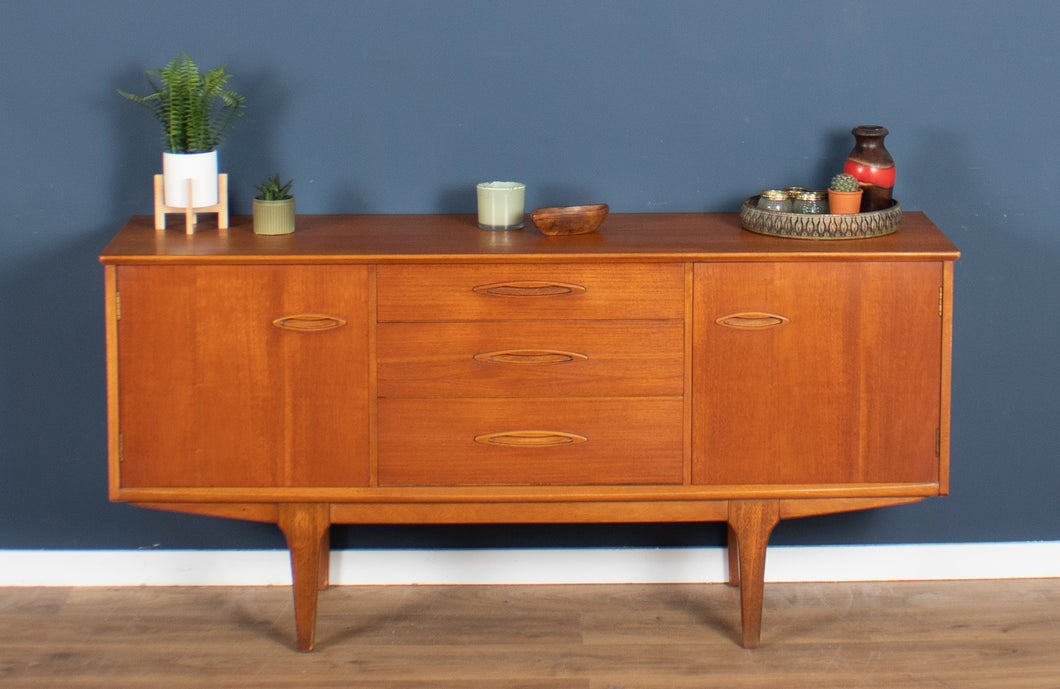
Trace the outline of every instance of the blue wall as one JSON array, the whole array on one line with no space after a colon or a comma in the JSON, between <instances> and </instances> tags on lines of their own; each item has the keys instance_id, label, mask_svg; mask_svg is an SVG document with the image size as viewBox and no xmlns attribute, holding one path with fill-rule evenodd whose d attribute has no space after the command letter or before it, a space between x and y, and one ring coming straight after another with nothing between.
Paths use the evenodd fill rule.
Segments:
<instances>
[{"instance_id":1,"label":"blue wall","mask_svg":"<svg viewBox=\"0 0 1060 689\"><path fill-rule=\"evenodd\" d=\"M474 182L505 177L527 182L527 207L603 201L619 211L734 211L744 197L768 186L822 186L850 150L853 124L884 124L899 171L895 194L907 209L925 211L965 252L957 267L951 497L897 508L786 523L777 529L775 544L1060 540L1060 438L1058 434L1060 206L1060 4L1049 1L764 2L419 0L306 2L185 0L176 4L138 0L0 1L0 519L0 548L271 547L283 544L274 527L147 511L106 502L103 294L98 252L129 215L151 213L151 175L159 170L159 131L148 114L117 96L116 89L143 90L143 73L186 49L204 68L226 61L249 112L221 150L222 166L230 174L234 212L247 213L254 184L275 171L294 179L301 213L472 212ZM336 546L679 545L720 543L717 527L627 526L617 527L336 528Z\"/></svg>"}]
</instances>

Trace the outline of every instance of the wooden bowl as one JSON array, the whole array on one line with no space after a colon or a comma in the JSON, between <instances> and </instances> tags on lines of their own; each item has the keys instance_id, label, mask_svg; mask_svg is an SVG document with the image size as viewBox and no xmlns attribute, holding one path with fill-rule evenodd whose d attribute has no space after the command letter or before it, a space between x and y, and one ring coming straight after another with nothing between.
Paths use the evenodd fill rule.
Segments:
<instances>
[{"instance_id":1,"label":"wooden bowl","mask_svg":"<svg viewBox=\"0 0 1060 689\"><path fill-rule=\"evenodd\" d=\"M594 233L609 213L609 206L605 204L592 204L592 205L540 208L531 212L531 219L535 226L543 233L550 236L562 236Z\"/></svg>"}]
</instances>

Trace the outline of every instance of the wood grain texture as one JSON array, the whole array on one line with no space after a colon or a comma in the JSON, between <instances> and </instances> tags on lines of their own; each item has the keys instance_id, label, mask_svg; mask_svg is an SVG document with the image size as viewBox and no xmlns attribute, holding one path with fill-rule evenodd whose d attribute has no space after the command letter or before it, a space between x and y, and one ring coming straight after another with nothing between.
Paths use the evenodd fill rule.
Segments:
<instances>
[{"instance_id":1,"label":"wood grain texture","mask_svg":"<svg viewBox=\"0 0 1060 689\"><path fill-rule=\"evenodd\" d=\"M768 264L697 264L694 323L693 482L714 484L781 483L935 482L939 479L936 439L943 425L940 413L943 320L937 307L944 279L941 262L876 262L827 264L793 262ZM739 312L774 313L790 320L785 324L763 329L727 327L717 321Z\"/></svg>"},{"instance_id":2,"label":"wood grain texture","mask_svg":"<svg viewBox=\"0 0 1060 689\"><path fill-rule=\"evenodd\" d=\"M378 299L377 316L380 322L505 320L662 319L679 319L683 316L684 294L684 269L682 264L594 264L554 265L534 263L507 265L430 265L379 266L377 278Z\"/></svg>"},{"instance_id":3,"label":"wood grain texture","mask_svg":"<svg viewBox=\"0 0 1060 689\"><path fill-rule=\"evenodd\" d=\"M599 232L569 237L546 237L534 230L498 233L478 230L476 215L299 215L297 221L298 231L289 235L262 238L253 234L250 216L234 216L228 232L203 231L190 238L178 232L155 232L151 216L134 216L105 249L100 259L107 264L154 262L164 263L297 264L346 262L363 263L437 263L440 259L470 263L553 263L592 261L757 261L765 251L775 260L956 260L960 252L921 212L905 211L898 232L882 237L852 241L811 241L776 238L741 230L739 213L645 213L611 214Z\"/></svg>"},{"instance_id":4,"label":"wood grain texture","mask_svg":"<svg viewBox=\"0 0 1060 689\"><path fill-rule=\"evenodd\" d=\"M458 486L463 485L533 485L681 483L683 474L682 402L681 398L379 399L379 482L381 486L410 485ZM486 434L525 430L570 432L588 438L588 442L546 447L501 447L477 443L474 438Z\"/></svg>"},{"instance_id":5,"label":"wood grain texture","mask_svg":"<svg viewBox=\"0 0 1060 689\"><path fill-rule=\"evenodd\" d=\"M318 587L327 586L327 529L332 522L397 523L640 521L728 521L734 545L731 580L741 585L742 639L751 648L759 642L765 552L771 527L781 518L895 504L946 492L948 481L948 389L953 246L922 214L911 213L897 235L846 243L799 242L744 232L733 214L619 214L602 233L554 240L531 232L482 233L469 216L307 216L295 234L262 239L238 219L229 231L184 236L151 230L146 218L133 218L100 256L106 267L111 497L155 508L279 523L291 546L299 649L312 649Z\"/></svg>"},{"instance_id":6,"label":"wood grain texture","mask_svg":"<svg viewBox=\"0 0 1060 689\"><path fill-rule=\"evenodd\" d=\"M921 689L925 687L960 687L964 689L1048 689L1057 686L1060 662L1055 643L1060 625L1060 579L991 581L772 584L765 592L763 645L752 653L733 643L738 635L737 589L722 585L451 587L335 587L323 593L315 654L295 654L290 596L285 588L0 588L0 683L6 689L70 688L75 689L286 689L355 687L367 689L699 689L707 686L737 689Z\"/></svg>"},{"instance_id":7,"label":"wood grain texture","mask_svg":"<svg viewBox=\"0 0 1060 689\"><path fill-rule=\"evenodd\" d=\"M415 397L640 396L649 395L680 396L684 392L684 325L683 320L545 321L442 323L385 323L378 326L378 394L382 397ZM506 357L485 355L512 352Z\"/></svg>"},{"instance_id":8,"label":"wood grain texture","mask_svg":"<svg viewBox=\"0 0 1060 689\"><path fill-rule=\"evenodd\" d=\"M367 282L364 266L149 266L121 266L117 281L122 313L116 329L117 370L120 374L117 397L120 413L122 487L251 486L368 486L368 449L365 429L368 423ZM274 326L276 318L307 313L328 313L354 324L323 331L293 332ZM306 457L344 457L342 462L306 462Z\"/></svg>"},{"instance_id":9,"label":"wood grain texture","mask_svg":"<svg viewBox=\"0 0 1060 689\"><path fill-rule=\"evenodd\" d=\"M278 508L278 525L283 532L290 552L293 580L293 589L298 650L304 652L313 651L317 612L318 591L327 589L329 581L330 546L328 538L330 526L328 506L319 504L280 504Z\"/></svg>"},{"instance_id":10,"label":"wood grain texture","mask_svg":"<svg viewBox=\"0 0 1060 689\"><path fill-rule=\"evenodd\" d=\"M729 583L740 587L741 631L741 643L744 648L753 649L758 647L760 643L766 554L768 542L772 531L780 519L780 506L777 500L762 501L734 501L729 504L728 531L729 540L728 544L730 572ZM737 567L734 573L734 563Z\"/></svg>"}]
</instances>

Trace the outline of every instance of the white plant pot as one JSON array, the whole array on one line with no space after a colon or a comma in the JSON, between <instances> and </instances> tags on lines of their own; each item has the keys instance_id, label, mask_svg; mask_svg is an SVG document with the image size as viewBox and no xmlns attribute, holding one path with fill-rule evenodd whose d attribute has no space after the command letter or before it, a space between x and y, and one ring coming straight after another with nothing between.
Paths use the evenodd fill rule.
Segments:
<instances>
[{"instance_id":1,"label":"white plant pot","mask_svg":"<svg viewBox=\"0 0 1060 689\"><path fill-rule=\"evenodd\" d=\"M218 156L217 151L197 153L177 153L163 152L163 170L165 205L175 207L185 207L189 205L187 195L187 179L192 179L193 208L217 205L218 201Z\"/></svg>"}]
</instances>

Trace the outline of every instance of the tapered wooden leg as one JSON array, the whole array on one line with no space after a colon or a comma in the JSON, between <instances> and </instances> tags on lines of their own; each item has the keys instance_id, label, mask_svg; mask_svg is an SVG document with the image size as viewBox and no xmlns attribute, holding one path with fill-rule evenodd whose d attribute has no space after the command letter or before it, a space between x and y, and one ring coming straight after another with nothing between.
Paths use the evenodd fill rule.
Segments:
<instances>
[{"instance_id":1,"label":"tapered wooden leg","mask_svg":"<svg viewBox=\"0 0 1060 689\"><path fill-rule=\"evenodd\" d=\"M278 524L286 538L291 556L295 613L299 652L311 651L314 645L318 590L326 585L328 576L325 561L327 548L326 540L330 526L329 508L328 504L279 504Z\"/></svg>"},{"instance_id":2,"label":"tapered wooden leg","mask_svg":"<svg viewBox=\"0 0 1060 689\"><path fill-rule=\"evenodd\" d=\"M330 572L330 523L322 534L319 546L318 580L318 591L326 590L329 586Z\"/></svg>"},{"instance_id":3,"label":"tapered wooden leg","mask_svg":"<svg viewBox=\"0 0 1060 689\"><path fill-rule=\"evenodd\" d=\"M756 501L730 501L729 506L729 522L730 538L734 534L738 552L738 579L740 587L742 631L742 644L745 649L757 648L760 643L766 549L771 532L779 520L779 503L774 500ZM732 575L730 562L730 580Z\"/></svg>"},{"instance_id":4,"label":"tapered wooden leg","mask_svg":"<svg viewBox=\"0 0 1060 689\"><path fill-rule=\"evenodd\" d=\"M727 547L728 567L728 584L731 586L740 586L739 555L739 545L735 530L730 523L728 526Z\"/></svg>"}]
</instances>

